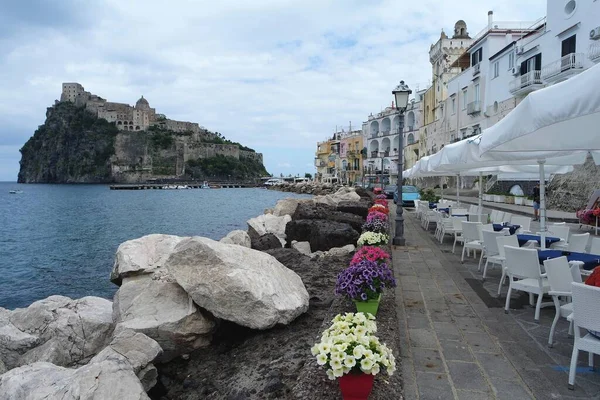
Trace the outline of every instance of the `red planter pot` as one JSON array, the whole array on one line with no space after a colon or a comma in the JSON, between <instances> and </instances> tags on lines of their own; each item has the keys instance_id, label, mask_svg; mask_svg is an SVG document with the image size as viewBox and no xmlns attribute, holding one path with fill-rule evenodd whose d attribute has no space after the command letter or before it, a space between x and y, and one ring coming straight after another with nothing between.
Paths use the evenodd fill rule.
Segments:
<instances>
[{"instance_id":1,"label":"red planter pot","mask_svg":"<svg viewBox=\"0 0 600 400\"><path fill-rule=\"evenodd\" d=\"M372 389L374 380L374 375L361 373L362 374L346 374L338 379L341 392L344 400L366 400L368 397Z\"/></svg>"}]
</instances>

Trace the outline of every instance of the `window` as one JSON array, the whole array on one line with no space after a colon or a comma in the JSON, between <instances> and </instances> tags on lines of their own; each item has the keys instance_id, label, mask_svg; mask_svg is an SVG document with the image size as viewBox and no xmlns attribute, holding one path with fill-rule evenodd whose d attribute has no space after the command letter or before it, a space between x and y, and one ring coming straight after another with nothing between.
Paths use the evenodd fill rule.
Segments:
<instances>
[{"instance_id":1,"label":"window","mask_svg":"<svg viewBox=\"0 0 600 400\"><path fill-rule=\"evenodd\" d=\"M482 48L480 48L471 54L471 66L472 66L476 65L482 61Z\"/></svg>"},{"instance_id":2,"label":"window","mask_svg":"<svg viewBox=\"0 0 600 400\"><path fill-rule=\"evenodd\" d=\"M497 78L499 75L499 61L498 61L493 64L493 78Z\"/></svg>"},{"instance_id":3,"label":"window","mask_svg":"<svg viewBox=\"0 0 600 400\"><path fill-rule=\"evenodd\" d=\"M467 89L463 89L463 105L462 109L465 110L467 107L468 101L468 93Z\"/></svg>"},{"instance_id":4,"label":"window","mask_svg":"<svg viewBox=\"0 0 600 400\"><path fill-rule=\"evenodd\" d=\"M526 60L521 63L521 72L520 70L521 77L529 72L536 70L538 71L541 70L541 61L542 63L541 57L542 57L541 53L534 56L533 56Z\"/></svg>"},{"instance_id":5,"label":"window","mask_svg":"<svg viewBox=\"0 0 600 400\"><path fill-rule=\"evenodd\" d=\"M461 139L464 139L466 136L466 131L468 130L464 129L461 129Z\"/></svg>"},{"instance_id":6,"label":"window","mask_svg":"<svg viewBox=\"0 0 600 400\"><path fill-rule=\"evenodd\" d=\"M509 69L512 69L514 67L515 61L515 53L511 51L509 54Z\"/></svg>"},{"instance_id":7,"label":"window","mask_svg":"<svg viewBox=\"0 0 600 400\"><path fill-rule=\"evenodd\" d=\"M477 82L474 86L474 101L479 102L480 100L480 84L478 83Z\"/></svg>"},{"instance_id":8,"label":"window","mask_svg":"<svg viewBox=\"0 0 600 400\"><path fill-rule=\"evenodd\" d=\"M456 98L453 96L451 100L451 106L452 114L455 114L456 110Z\"/></svg>"}]
</instances>

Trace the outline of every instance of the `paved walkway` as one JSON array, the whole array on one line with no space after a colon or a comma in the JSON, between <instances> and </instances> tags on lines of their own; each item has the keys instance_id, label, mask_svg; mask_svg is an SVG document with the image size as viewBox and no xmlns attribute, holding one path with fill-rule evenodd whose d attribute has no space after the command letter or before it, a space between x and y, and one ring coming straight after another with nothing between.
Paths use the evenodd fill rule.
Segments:
<instances>
[{"instance_id":1,"label":"paved walkway","mask_svg":"<svg viewBox=\"0 0 600 400\"><path fill-rule=\"evenodd\" d=\"M482 201L483 206L489 209L494 209L502 211L508 211L515 214L524 215L533 217L533 207L520 205ZM555 221L562 221L574 223L578 222L575 212L569 212L553 210L546 210L547 219ZM476 197L460 196L461 203L473 204L478 205L479 199ZM456 201L456 196L451 196L445 195L444 198Z\"/></svg>"},{"instance_id":2,"label":"paved walkway","mask_svg":"<svg viewBox=\"0 0 600 400\"><path fill-rule=\"evenodd\" d=\"M483 207L493 210L507 211L514 214L525 215L529 217L533 217L533 207L529 206L520 206L515 204L497 203L490 201L482 201ZM574 213L570 212L553 210L546 210L546 216L549 220L556 221L562 221L574 223L579 222ZM479 198L476 197L460 196L460 202L463 203L479 205ZM444 196L444 198L456 201L456 196Z\"/></svg>"},{"instance_id":3,"label":"paved walkway","mask_svg":"<svg viewBox=\"0 0 600 400\"><path fill-rule=\"evenodd\" d=\"M600 398L600 373L587 369L587 354L582 353L574 392L567 389L568 368L573 338L567 336L568 324L564 319L560 319L554 338L554 348L547 348L548 333L554 314L554 308L543 309L539 324L533 320L534 310L528 306L528 295L517 292L511 302L511 313L505 314L503 309L506 292L506 285L500 298L496 298L500 273L498 268L488 271L488 279L483 283L472 258L464 264L460 263L460 249L455 256L451 251L451 240L440 246L431 233L423 230L413 211L405 211L406 247L393 249L394 270L399 282L396 292L402 341L400 352L406 399L549 399Z\"/></svg>"}]
</instances>

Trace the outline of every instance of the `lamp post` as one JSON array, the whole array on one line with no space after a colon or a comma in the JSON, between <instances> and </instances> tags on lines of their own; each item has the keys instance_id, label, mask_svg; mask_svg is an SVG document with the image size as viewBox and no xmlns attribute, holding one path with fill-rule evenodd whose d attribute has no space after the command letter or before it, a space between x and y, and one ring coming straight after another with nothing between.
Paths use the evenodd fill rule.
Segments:
<instances>
[{"instance_id":1,"label":"lamp post","mask_svg":"<svg viewBox=\"0 0 600 400\"><path fill-rule=\"evenodd\" d=\"M405 246L404 229L404 223L402 201L402 190L403 154L403 139L404 117L404 113L407 107L409 96L412 92L406 84L401 80L399 84L392 92L395 98L396 109L399 114L399 127L398 125L399 142L397 166L397 183L398 203L396 208L395 225L395 233L392 241L393 245L400 246Z\"/></svg>"}]
</instances>

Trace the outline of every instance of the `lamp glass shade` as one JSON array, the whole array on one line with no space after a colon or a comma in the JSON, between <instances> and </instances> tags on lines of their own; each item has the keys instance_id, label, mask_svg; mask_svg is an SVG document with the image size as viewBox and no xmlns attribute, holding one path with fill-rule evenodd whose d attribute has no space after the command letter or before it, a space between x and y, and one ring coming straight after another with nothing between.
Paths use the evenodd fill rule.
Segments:
<instances>
[{"instance_id":1,"label":"lamp glass shade","mask_svg":"<svg viewBox=\"0 0 600 400\"><path fill-rule=\"evenodd\" d=\"M408 90L394 90L393 93L395 97L396 107L400 109L403 109L407 107L410 91Z\"/></svg>"}]
</instances>

